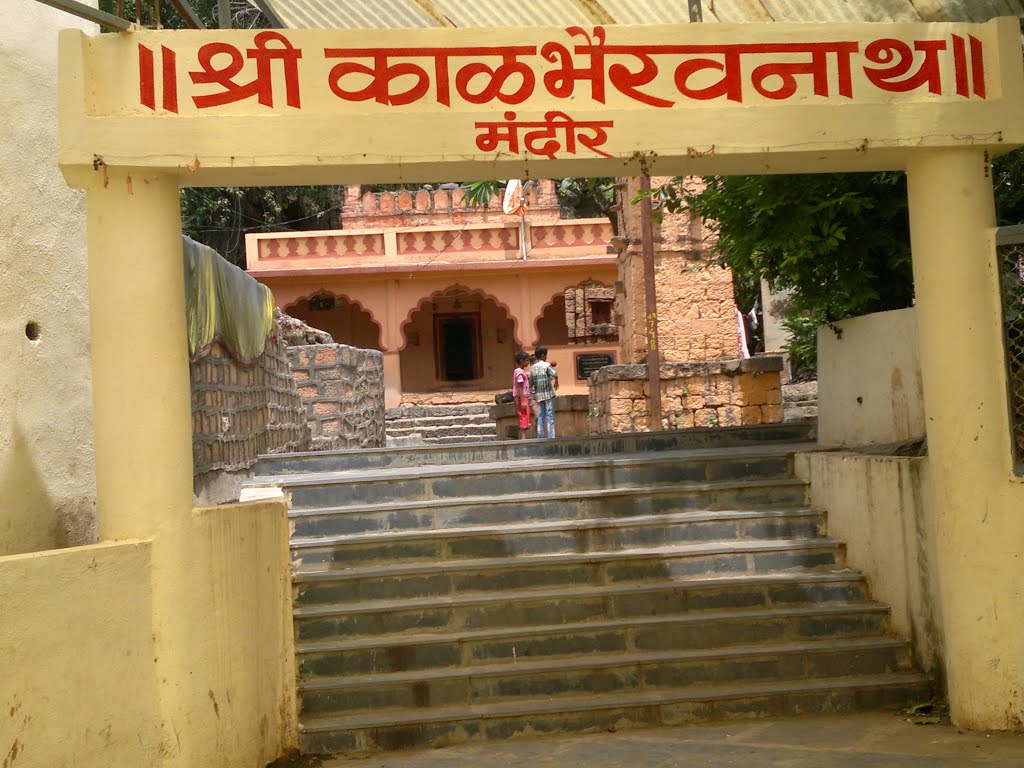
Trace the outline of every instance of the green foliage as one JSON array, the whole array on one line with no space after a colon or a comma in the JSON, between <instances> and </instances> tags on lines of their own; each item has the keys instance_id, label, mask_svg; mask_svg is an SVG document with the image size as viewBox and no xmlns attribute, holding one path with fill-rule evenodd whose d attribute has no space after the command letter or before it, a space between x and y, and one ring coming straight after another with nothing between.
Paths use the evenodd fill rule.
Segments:
<instances>
[{"instance_id":1,"label":"green foliage","mask_svg":"<svg viewBox=\"0 0 1024 768\"><path fill-rule=\"evenodd\" d=\"M792 313L816 312L826 321L834 321L854 315L909 306L913 297L905 177L899 173L825 175L717 177L706 179L707 186L696 195L681 194L678 183L659 191L668 210L677 210L686 205L710 222L718 237L713 253L715 263L731 267L739 283L754 287L764 278L776 290L793 289Z\"/></svg>"},{"instance_id":2,"label":"green foliage","mask_svg":"<svg viewBox=\"0 0 1024 768\"><path fill-rule=\"evenodd\" d=\"M591 178L570 178L559 179L555 187L559 202L566 218L587 218L608 217L614 219L611 215L615 199L614 191L615 179L611 177ZM477 207L485 207L494 196L501 196L507 182L503 180L487 180L463 183L462 187L464 191L464 200L469 205Z\"/></svg>"},{"instance_id":3,"label":"green foliage","mask_svg":"<svg viewBox=\"0 0 1024 768\"><path fill-rule=\"evenodd\" d=\"M616 179L612 177L584 178L569 177L558 180L556 190L561 207L566 210L569 218L590 218L609 217L614 224L616 219L612 214L612 208L615 203L615 187Z\"/></svg>"},{"instance_id":4,"label":"green foliage","mask_svg":"<svg viewBox=\"0 0 1024 768\"><path fill-rule=\"evenodd\" d=\"M800 366L813 367L816 360L816 326L860 314L911 306L913 295L906 182L903 173L886 173L716 177L706 178L706 189L688 196L678 178L652 192L670 212L689 207L710 222L718 238L713 250L714 262L732 268L738 302L748 307L763 278L776 290L791 289L792 295L782 324L793 334L789 350ZM1024 223L1024 150L1016 150L995 160L992 170L999 225Z\"/></svg>"},{"instance_id":5,"label":"green foliage","mask_svg":"<svg viewBox=\"0 0 1024 768\"><path fill-rule=\"evenodd\" d=\"M1024 149L1018 149L996 159L993 164L992 172L999 226L1024 223Z\"/></svg>"},{"instance_id":6,"label":"green foliage","mask_svg":"<svg viewBox=\"0 0 1024 768\"><path fill-rule=\"evenodd\" d=\"M264 28L268 26L267 21L261 12L246 0L231 0L230 4L233 28L241 29ZM218 28L218 0L189 0L189 4L201 21L209 28ZM183 29L189 26L169 0L159 0L161 27L171 29ZM99 9L132 21L136 19L136 0L122 0L121 4L122 13L118 14L118 0L99 0ZM141 21L144 26L155 27L156 23L152 0L143 0L139 5L142 14Z\"/></svg>"},{"instance_id":7,"label":"green foliage","mask_svg":"<svg viewBox=\"0 0 1024 768\"><path fill-rule=\"evenodd\" d=\"M464 192L464 200L467 205L478 207L485 207L493 197L502 195L507 182L503 180L487 180L485 181L479 181L469 182L462 185Z\"/></svg>"},{"instance_id":8,"label":"green foliage","mask_svg":"<svg viewBox=\"0 0 1024 768\"><path fill-rule=\"evenodd\" d=\"M341 187L303 187L225 188L187 188L180 191L183 233L215 249L235 265L245 266L244 232L325 229L340 228Z\"/></svg>"},{"instance_id":9,"label":"green foliage","mask_svg":"<svg viewBox=\"0 0 1024 768\"><path fill-rule=\"evenodd\" d=\"M707 221L717 237L710 262L732 269L736 300L742 306L751 306L759 293L762 279L775 289L792 291L782 323L792 336L788 348L796 370L812 370L816 364L816 327L851 316L910 306L913 294L905 175L888 173L710 177L700 193L686 194L679 178L653 192L672 213L688 207Z\"/></svg>"},{"instance_id":10,"label":"green foliage","mask_svg":"<svg viewBox=\"0 0 1024 768\"><path fill-rule=\"evenodd\" d=\"M790 340L786 347L789 353L791 367L794 372L811 371L816 370L817 358L817 329L825 322L821 314L816 311L806 311L804 312L790 312L785 315L780 323L790 336Z\"/></svg>"}]
</instances>

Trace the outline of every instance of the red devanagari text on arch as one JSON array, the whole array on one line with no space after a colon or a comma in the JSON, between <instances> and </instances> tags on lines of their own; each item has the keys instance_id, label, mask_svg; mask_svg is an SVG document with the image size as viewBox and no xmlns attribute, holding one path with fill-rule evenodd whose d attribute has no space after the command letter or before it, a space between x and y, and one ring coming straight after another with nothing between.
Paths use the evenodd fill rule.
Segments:
<instances>
[{"instance_id":1,"label":"red devanagari text on arch","mask_svg":"<svg viewBox=\"0 0 1024 768\"><path fill-rule=\"evenodd\" d=\"M177 75L176 54L172 49L162 45L160 49L161 71L161 101L163 109L174 113L178 113ZM140 103L152 110L156 111L156 90L155 51L140 43L138 47L139 62Z\"/></svg>"},{"instance_id":2,"label":"red devanagari text on arch","mask_svg":"<svg viewBox=\"0 0 1024 768\"><path fill-rule=\"evenodd\" d=\"M255 96L261 105L274 107L272 65L273 61L281 61L284 72L286 104L295 108L301 108L298 68L298 61L302 56L301 50L295 49L284 35L270 30L256 34L254 39L255 47L246 50L245 58L256 62L256 77L250 83L238 84L234 80L241 72L245 64L242 54L237 48L227 43L217 42L206 44L199 49L198 56L201 71L189 73L194 84L212 84L220 86L223 90L218 93L194 96L193 101L199 109L237 102ZM214 65L214 57L227 56L229 61L219 68ZM269 47L271 43L276 43L281 47Z\"/></svg>"},{"instance_id":3,"label":"red devanagari text on arch","mask_svg":"<svg viewBox=\"0 0 1024 768\"><path fill-rule=\"evenodd\" d=\"M354 61L341 61L332 68L328 76L329 87L336 96L347 101L372 101L389 106L402 106L421 100L430 91L431 77L426 67L407 61L392 62L393 59L432 59L436 103L451 107L451 59L468 58L473 60L454 69L454 77L456 93L468 103L482 104L497 100L507 104L521 104L534 93L536 76L532 68L518 57L536 55L536 46L508 46L493 48L479 47L378 49L368 48L325 48L324 53L327 59L370 59L369 63ZM501 63L493 66L484 62L487 58L501 57Z\"/></svg>"},{"instance_id":4,"label":"red devanagari text on arch","mask_svg":"<svg viewBox=\"0 0 1024 768\"><path fill-rule=\"evenodd\" d=\"M482 62L472 62L461 67L456 74L456 90L463 99L472 104L485 104L496 99L506 104L518 104L523 102L533 94L535 87L535 75L533 69L526 64L517 60L517 56L524 49L505 48L496 50L501 51L503 63L493 68ZM480 90L475 92L471 91L471 85L474 80L479 80L482 75L487 81ZM509 92L504 91L506 83L514 80L519 79L519 87ZM527 52L534 53L536 49L525 48Z\"/></svg>"},{"instance_id":5,"label":"red devanagari text on arch","mask_svg":"<svg viewBox=\"0 0 1024 768\"><path fill-rule=\"evenodd\" d=\"M543 45L540 52L543 58L550 62L559 64L558 68L546 71L543 77L546 90L555 98L568 98L574 96L576 81L589 81L591 99L599 103L605 103L605 81L604 48L606 33L603 27L595 26L591 35L581 28L573 25L565 30L570 36L584 38L584 43L575 46L572 53L562 43L550 42ZM584 67L576 67L574 61L573 54L589 56L589 64Z\"/></svg>"},{"instance_id":6,"label":"red devanagari text on arch","mask_svg":"<svg viewBox=\"0 0 1024 768\"><path fill-rule=\"evenodd\" d=\"M154 110L156 109L155 90L154 61L153 50L139 43L138 47L139 63L140 101L142 105Z\"/></svg>"},{"instance_id":7,"label":"red devanagari text on arch","mask_svg":"<svg viewBox=\"0 0 1024 768\"><path fill-rule=\"evenodd\" d=\"M162 70L162 103L165 110L178 113L177 72L176 55L174 51L165 46L161 46Z\"/></svg>"},{"instance_id":8,"label":"red devanagari text on arch","mask_svg":"<svg viewBox=\"0 0 1024 768\"><path fill-rule=\"evenodd\" d=\"M392 52L376 49L325 49L325 57L332 58L359 56L372 58L372 65L351 61L343 61L333 67L328 76L329 87L336 96L344 100L355 102L372 100L384 105L401 106L420 100L430 89L430 75L420 66L406 62L391 64L388 60ZM343 87L342 80L353 75L368 75L371 81L363 87L354 89ZM407 87L403 91L391 92L391 82L405 78ZM411 76L412 82L407 81Z\"/></svg>"},{"instance_id":9,"label":"red devanagari text on arch","mask_svg":"<svg viewBox=\"0 0 1024 768\"><path fill-rule=\"evenodd\" d=\"M513 111L506 111L504 115L505 120L501 122L475 122L474 127L478 129L484 129L484 132L477 135L475 141L477 148L484 152L492 152L497 151L500 145L504 144L510 153L515 154L519 152L518 125L515 121L517 114Z\"/></svg>"},{"instance_id":10,"label":"red devanagari text on arch","mask_svg":"<svg viewBox=\"0 0 1024 768\"><path fill-rule=\"evenodd\" d=\"M890 92L908 92L927 85L929 93L941 95L942 89L940 64L938 54L947 48L946 40L931 40L915 41L913 47L902 41L890 38L884 38L872 42L865 48L865 58L872 63L890 66L881 68L864 67L865 76L877 88ZM917 58L915 52L923 54L916 72L910 73Z\"/></svg>"},{"instance_id":11,"label":"red devanagari text on arch","mask_svg":"<svg viewBox=\"0 0 1024 768\"><path fill-rule=\"evenodd\" d=\"M776 100L790 99L798 90L795 75L811 75L813 94L826 97L830 95L829 68L829 56L834 53L837 63L837 91L840 96L852 98L852 75L851 56L859 51L859 44L855 42L833 42L792 45L787 44L777 45L769 44L757 46L759 53L808 53L812 56L809 62L766 63L756 67L750 76L755 89L764 97ZM781 80L778 88L769 88L764 81L770 77L777 77Z\"/></svg>"},{"instance_id":12,"label":"red devanagari text on arch","mask_svg":"<svg viewBox=\"0 0 1024 768\"><path fill-rule=\"evenodd\" d=\"M984 100L987 96L984 62L984 54L981 40L974 36L969 36L971 59L972 83L975 94Z\"/></svg>"}]
</instances>

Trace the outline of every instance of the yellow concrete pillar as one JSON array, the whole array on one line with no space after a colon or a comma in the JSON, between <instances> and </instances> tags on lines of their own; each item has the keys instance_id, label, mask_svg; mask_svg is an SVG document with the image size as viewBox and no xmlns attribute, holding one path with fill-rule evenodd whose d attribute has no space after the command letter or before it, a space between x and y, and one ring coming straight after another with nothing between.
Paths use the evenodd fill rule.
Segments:
<instances>
[{"instance_id":1,"label":"yellow concrete pillar","mask_svg":"<svg viewBox=\"0 0 1024 768\"><path fill-rule=\"evenodd\" d=\"M988 159L982 150L961 149L914 153L908 167L910 214L920 346L927 423L930 487L934 508L937 571L945 662L952 716L957 725L972 728L1019 728L1024 708L1019 680L1024 664L1024 621L1018 597L1024 584L1021 565L1021 487L1010 479L1011 464L997 264L995 255L993 190Z\"/></svg>"},{"instance_id":2,"label":"yellow concrete pillar","mask_svg":"<svg viewBox=\"0 0 1024 768\"><path fill-rule=\"evenodd\" d=\"M87 190L87 222L90 312L99 534L104 540L151 536L167 522L188 513L192 505L191 415L179 200L177 180L169 175L102 169Z\"/></svg>"}]
</instances>

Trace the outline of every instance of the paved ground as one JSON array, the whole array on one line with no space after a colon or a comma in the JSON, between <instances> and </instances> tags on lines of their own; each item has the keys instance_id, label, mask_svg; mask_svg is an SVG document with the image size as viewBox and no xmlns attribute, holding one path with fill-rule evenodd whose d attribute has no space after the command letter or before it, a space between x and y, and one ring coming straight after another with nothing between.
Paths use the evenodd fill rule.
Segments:
<instances>
[{"instance_id":1,"label":"paved ground","mask_svg":"<svg viewBox=\"0 0 1024 768\"><path fill-rule=\"evenodd\" d=\"M847 716L812 717L773 721L740 722L683 728L612 733L469 745L417 752L382 755L359 759L335 759L324 762L322 768L897 768L972 768L979 767L1024 768L1024 734L961 732L949 725L914 725L893 714L864 714Z\"/></svg>"}]
</instances>

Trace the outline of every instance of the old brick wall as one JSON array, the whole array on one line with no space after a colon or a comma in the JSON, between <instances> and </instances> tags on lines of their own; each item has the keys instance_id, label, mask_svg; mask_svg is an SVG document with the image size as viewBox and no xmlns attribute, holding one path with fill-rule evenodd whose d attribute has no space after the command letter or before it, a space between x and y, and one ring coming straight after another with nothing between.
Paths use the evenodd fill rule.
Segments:
<instances>
[{"instance_id":1,"label":"old brick wall","mask_svg":"<svg viewBox=\"0 0 1024 768\"><path fill-rule=\"evenodd\" d=\"M267 340L264 354L252 364L242 364L233 359L219 342L214 343L207 355L190 363L193 429L193 456L196 493L211 486L215 474L246 472L255 462L259 454L308 450L310 437L301 400L290 369L286 347L278 335ZM230 501L230 490L224 490L203 501Z\"/></svg>"},{"instance_id":2,"label":"old brick wall","mask_svg":"<svg viewBox=\"0 0 1024 768\"><path fill-rule=\"evenodd\" d=\"M707 265L713 236L704 221L685 212L674 214L662 211L653 224L659 341L662 361L690 362L726 359L738 356L735 312L731 272L727 269ZM638 181L630 180L622 195L624 202L620 216L620 232L624 234L629 244L620 256L616 303L624 361L645 362L647 349L646 314L639 206L627 204L637 195ZM691 177L684 184L688 192L698 192L701 180ZM667 182L668 177L652 177L652 187Z\"/></svg>"},{"instance_id":3,"label":"old brick wall","mask_svg":"<svg viewBox=\"0 0 1024 768\"><path fill-rule=\"evenodd\" d=\"M385 446L383 354L375 350L363 350L338 343L289 347L288 352L294 378L305 409L305 416L311 435L311 449L316 450L333 450L347 448L372 448Z\"/></svg>"},{"instance_id":4,"label":"old brick wall","mask_svg":"<svg viewBox=\"0 0 1024 768\"><path fill-rule=\"evenodd\" d=\"M737 359L692 363L665 363L661 364L662 412L662 427L667 429L697 427L745 425L782 422L783 412L780 373L783 361L781 357L766 356L742 360ZM606 366L594 373L589 380L591 428L593 434L644 431L650 429L648 401L649 397L646 367L638 364Z\"/></svg>"},{"instance_id":5,"label":"old brick wall","mask_svg":"<svg viewBox=\"0 0 1024 768\"><path fill-rule=\"evenodd\" d=\"M439 188L377 192L363 191L359 184L346 187L346 196L342 212L342 226L346 229L370 229L448 224L507 222L510 218L502 212L502 199L496 196L484 207L469 206L464 199L464 190L454 184L443 184ZM554 180L540 180L527 190L528 217L533 222L546 222L558 220L560 211Z\"/></svg>"}]
</instances>

